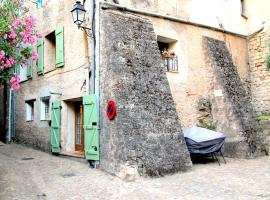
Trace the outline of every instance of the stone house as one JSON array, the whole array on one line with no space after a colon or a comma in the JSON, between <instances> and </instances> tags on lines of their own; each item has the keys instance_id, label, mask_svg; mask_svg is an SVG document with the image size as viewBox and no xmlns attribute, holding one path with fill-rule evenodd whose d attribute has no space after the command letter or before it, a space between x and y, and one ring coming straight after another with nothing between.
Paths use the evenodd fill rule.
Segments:
<instances>
[{"instance_id":1,"label":"stone house","mask_svg":"<svg viewBox=\"0 0 270 200\"><path fill-rule=\"evenodd\" d=\"M105 1L100 4L100 23L96 22L95 30L100 40L98 48L100 60L93 59L91 46L94 39L76 29L70 13L74 0L44 1L37 1L37 6L31 4L31 11L37 18L38 29L45 36L38 43L36 49L39 55L38 63L33 63L31 68L20 70L21 89L15 93L16 140L46 151L51 151L71 156L82 157L90 155L90 160L100 161L100 167L105 170L120 175L129 165L153 176L190 168L192 164L184 142L181 127L190 127L196 124L209 127L225 133L227 138L224 148L226 156L248 157L256 155L264 145L262 141L265 136L259 132L259 126L254 119L257 114L269 111L268 88L268 74L265 57L268 53L268 1L262 0L256 4L250 0L209 0L205 1L195 0L177 0L163 1L153 0L135 1L131 0ZM109 100L114 100L117 108L117 117L111 121L106 117L106 107ZM88 87L95 91L96 96L88 95ZM85 8L91 7L91 1L85 0ZM93 63L98 63L99 70L92 69ZM90 83L89 79L94 76L95 80ZM89 132L93 139L87 139ZM4 108L0 107L0 112L4 113Z\"/></svg>"}]
</instances>

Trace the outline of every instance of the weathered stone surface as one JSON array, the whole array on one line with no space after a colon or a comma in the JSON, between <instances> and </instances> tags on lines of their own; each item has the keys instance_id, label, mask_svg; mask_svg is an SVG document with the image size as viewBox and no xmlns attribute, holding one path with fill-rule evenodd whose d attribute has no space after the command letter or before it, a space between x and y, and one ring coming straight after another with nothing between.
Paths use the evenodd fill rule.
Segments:
<instances>
[{"instance_id":1,"label":"weathered stone surface","mask_svg":"<svg viewBox=\"0 0 270 200\"><path fill-rule=\"evenodd\" d=\"M248 156L252 156L257 154L264 148L263 141L263 136L260 131L260 125L256 122L254 113L251 102L251 98L240 78L236 68L233 63L231 55L226 45L223 41L216 40L208 37L204 37L204 41L206 45L209 59L211 64L217 77L218 82L223 89L224 93L224 97L226 101L226 105L231 111L233 116L237 118L236 124L238 123L241 132L239 136L235 135L235 138L230 138L230 142L229 147L224 149L228 151L235 151L237 155L243 152Z\"/></svg>"},{"instance_id":2,"label":"weathered stone surface","mask_svg":"<svg viewBox=\"0 0 270 200\"><path fill-rule=\"evenodd\" d=\"M270 87L269 82L270 84L270 72L267 68L266 59L269 54L269 45L270 29L266 26L264 30L255 35L248 40L248 45L249 61L251 86L252 98L252 103L255 110L258 115L259 115L265 112L270 112L270 100L269 95Z\"/></svg>"},{"instance_id":3,"label":"weathered stone surface","mask_svg":"<svg viewBox=\"0 0 270 200\"><path fill-rule=\"evenodd\" d=\"M101 130L101 167L106 170L116 174L120 171L120 166L127 163L137 166L149 175L160 175L185 170L191 167L190 157L186 147L177 115L174 103L165 71L161 65L161 60L154 32L153 27L149 20L130 14L104 10L102 15L101 46L100 90L100 102L101 114L100 118ZM109 121L106 116L105 111L106 103L111 99L115 100L118 112L115 121Z\"/></svg>"}]
</instances>

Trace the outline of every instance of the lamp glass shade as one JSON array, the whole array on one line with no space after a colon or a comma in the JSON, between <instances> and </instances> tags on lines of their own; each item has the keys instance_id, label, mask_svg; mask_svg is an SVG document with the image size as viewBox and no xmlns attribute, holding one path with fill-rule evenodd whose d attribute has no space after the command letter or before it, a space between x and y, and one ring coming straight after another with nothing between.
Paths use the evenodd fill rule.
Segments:
<instances>
[{"instance_id":1,"label":"lamp glass shade","mask_svg":"<svg viewBox=\"0 0 270 200\"><path fill-rule=\"evenodd\" d=\"M73 5L73 9L71 11L73 19L73 22L79 27L80 27L84 20L86 11L80 1L78 1Z\"/></svg>"}]
</instances>

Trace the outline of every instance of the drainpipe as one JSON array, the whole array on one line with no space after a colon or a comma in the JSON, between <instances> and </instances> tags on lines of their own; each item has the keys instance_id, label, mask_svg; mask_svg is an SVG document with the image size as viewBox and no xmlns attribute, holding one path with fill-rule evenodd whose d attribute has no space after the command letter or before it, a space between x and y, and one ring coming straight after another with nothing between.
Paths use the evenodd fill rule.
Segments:
<instances>
[{"instance_id":1,"label":"drainpipe","mask_svg":"<svg viewBox=\"0 0 270 200\"><path fill-rule=\"evenodd\" d=\"M89 16L89 20L91 23L91 31L92 29L91 37L92 35L91 42L91 57L90 55L91 63L91 90L90 90L92 95L93 94L95 93L95 35L94 30L95 30L94 26L94 22L95 6L95 2L94 0L90 0L89 11L89 13L93 13L91 14L93 15Z\"/></svg>"},{"instance_id":2,"label":"drainpipe","mask_svg":"<svg viewBox=\"0 0 270 200\"><path fill-rule=\"evenodd\" d=\"M100 61L100 0L95 0L95 36L95 92L97 99L98 104L97 109L97 119L99 119L99 112L100 110L99 105L99 98L100 94L99 87L99 81L100 77L99 73Z\"/></svg>"},{"instance_id":3,"label":"drainpipe","mask_svg":"<svg viewBox=\"0 0 270 200\"><path fill-rule=\"evenodd\" d=\"M10 143L11 141L11 118L12 114L11 111L12 113L11 107L12 109L11 101L12 103L11 97L12 99L12 89L10 89L9 92L9 104L8 119L9 117L8 121L9 119L8 124L8 133L7 142Z\"/></svg>"},{"instance_id":4,"label":"drainpipe","mask_svg":"<svg viewBox=\"0 0 270 200\"><path fill-rule=\"evenodd\" d=\"M87 37L85 32L83 32L84 42L85 54L87 58L87 65L85 67L85 77L86 91L86 95L89 95L90 94L89 81L89 64L90 64L89 60L90 62L88 47Z\"/></svg>"}]
</instances>

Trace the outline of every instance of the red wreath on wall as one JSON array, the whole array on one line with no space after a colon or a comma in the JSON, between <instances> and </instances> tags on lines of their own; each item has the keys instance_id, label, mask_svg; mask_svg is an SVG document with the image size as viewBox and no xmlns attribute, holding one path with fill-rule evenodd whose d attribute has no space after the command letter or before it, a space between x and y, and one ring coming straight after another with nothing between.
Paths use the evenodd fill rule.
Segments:
<instances>
[{"instance_id":1,"label":"red wreath on wall","mask_svg":"<svg viewBox=\"0 0 270 200\"><path fill-rule=\"evenodd\" d=\"M106 108L106 114L108 118L108 119L113 120L116 116L117 110L115 104L116 103L112 100L109 100Z\"/></svg>"}]
</instances>

